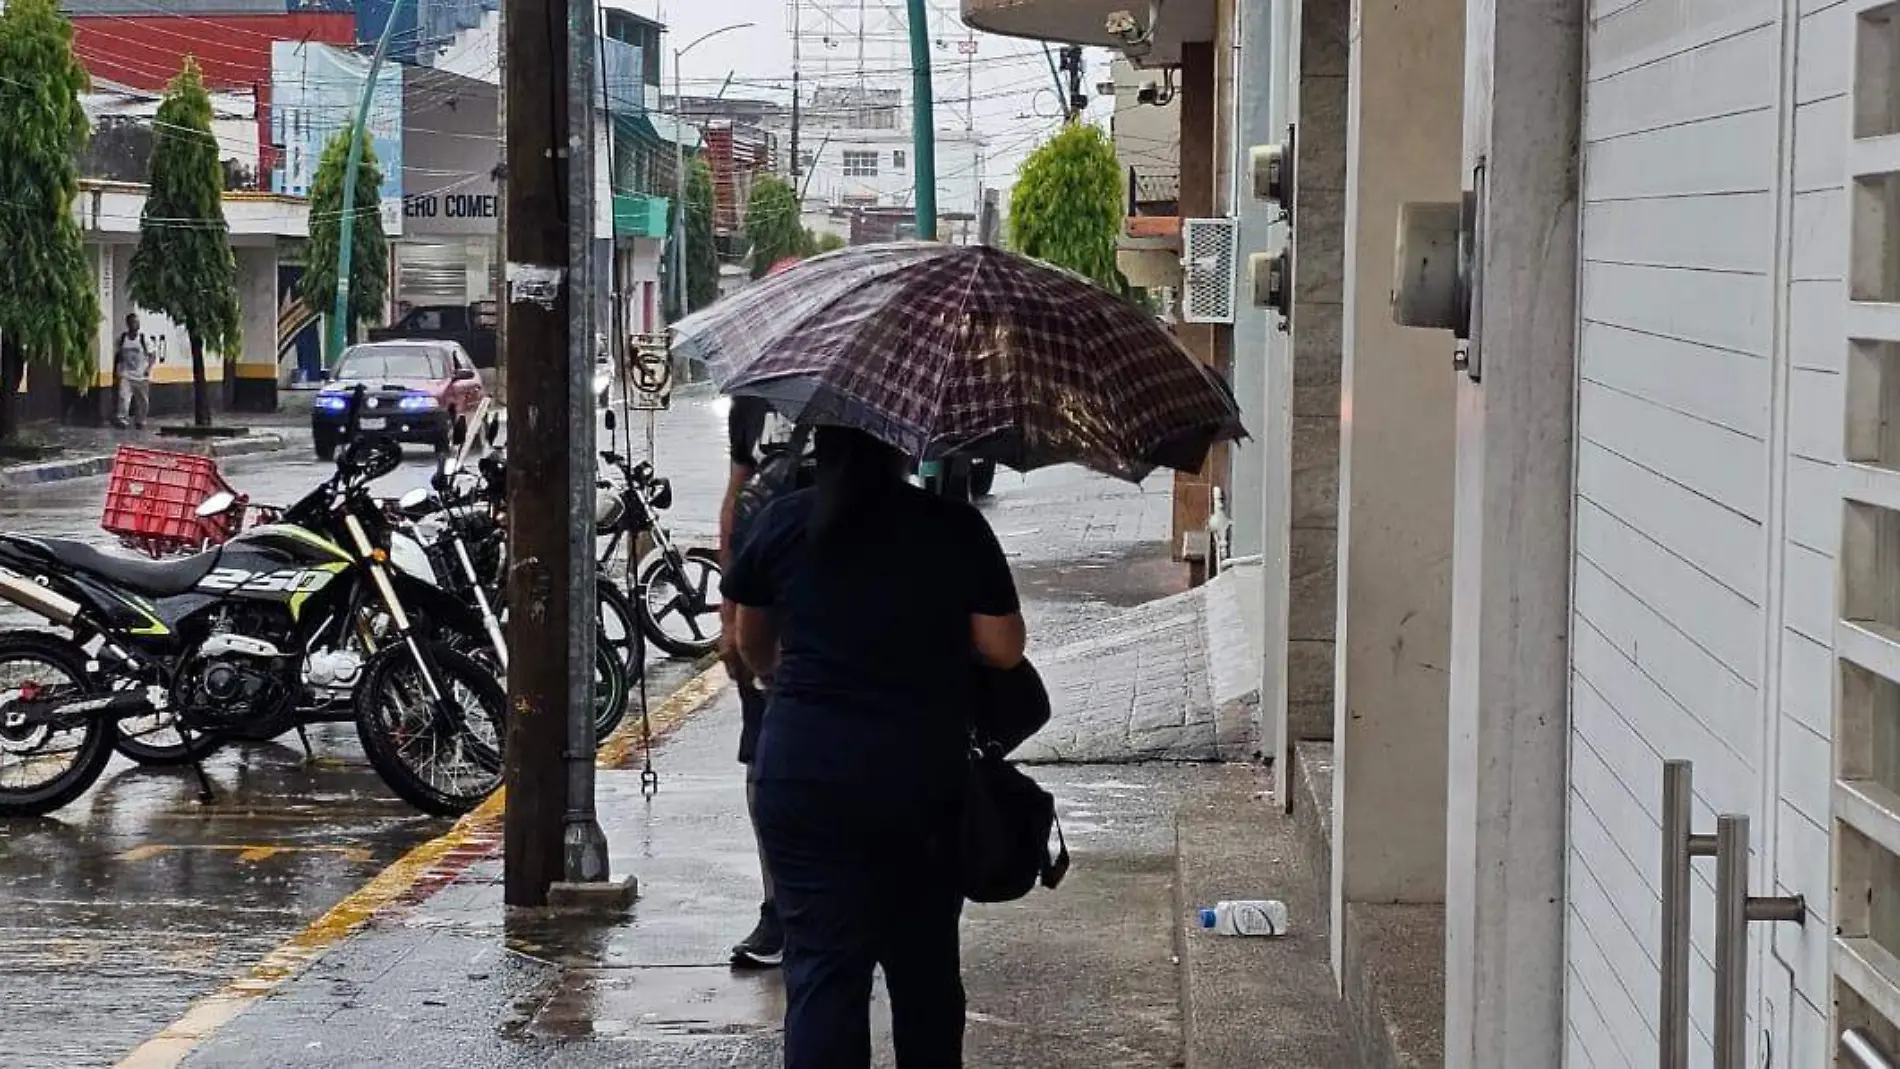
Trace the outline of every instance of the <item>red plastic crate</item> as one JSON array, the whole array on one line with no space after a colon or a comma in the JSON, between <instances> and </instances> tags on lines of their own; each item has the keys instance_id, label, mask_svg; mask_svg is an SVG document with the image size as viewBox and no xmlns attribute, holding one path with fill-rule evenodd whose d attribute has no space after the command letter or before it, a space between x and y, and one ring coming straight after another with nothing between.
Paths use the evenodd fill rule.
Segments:
<instances>
[{"instance_id":1,"label":"red plastic crate","mask_svg":"<svg viewBox=\"0 0 1900 1069\"><path fill-rule=\"evenodd\" d=\"M215 458L122 445L116 450L110 474L101 526L130 545L156 555L228 540L240 518L235 511L215 520L197 517L195 509L215 492L233 490L219 472Z\"/></svg>"}]
</instances>

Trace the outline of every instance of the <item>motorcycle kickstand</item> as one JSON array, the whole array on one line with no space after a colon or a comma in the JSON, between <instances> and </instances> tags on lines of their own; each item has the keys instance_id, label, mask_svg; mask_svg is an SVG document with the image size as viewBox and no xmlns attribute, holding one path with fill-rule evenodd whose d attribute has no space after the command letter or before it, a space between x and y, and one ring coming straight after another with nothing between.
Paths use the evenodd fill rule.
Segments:
<instances>
[{"instance_id":1,"label":"motorcycle kickstand","mask_svg":"<svg viewBox=\"0 0 1900 1069\"><path fill-rule=\"evenodd\" d=\"M203 766L201 759L194 756L191 760L191 766L198 782L199 788L197 799L199 804L208 806L214 804L217 799L213 786ZM185 741L187 752L191 747L191 738L189 730L180 725L179 730L180 737Z\"/></svg>"},{"instance_id":2,"label":"motorcycle kickstand","mask_svg":"<svg viewBox=\"0 0 1900 1069\"><path fill-rule=\"evenodd\" d=\"M308 736L306 726L299 723L296 727L296 731L304 751L306 764L311 764L315 762L314 752Z\"/></svg>"}]
</instances>

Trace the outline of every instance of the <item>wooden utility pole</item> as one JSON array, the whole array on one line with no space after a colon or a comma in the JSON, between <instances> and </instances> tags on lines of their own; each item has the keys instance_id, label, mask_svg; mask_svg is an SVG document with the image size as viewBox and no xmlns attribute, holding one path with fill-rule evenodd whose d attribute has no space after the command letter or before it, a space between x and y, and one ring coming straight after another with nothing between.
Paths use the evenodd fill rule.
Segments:
<instances>
[{"instance_id":1,"label":"wooden utility pole","mask_svg":"<svg viewBox=\"0 0 1900 1069\"><path fill-rule=\"evenodd\" d=\"M593 368L592 149L593 3L507 0L504 18L506 61L506 253L508 445L510 728L506 751L505 902L522 908L548 905L551 887L605 880L605 844L593 812L594 572L592 528L572 519L591 510L594 473L590 382Z\"/></svg>"}]
</instances>

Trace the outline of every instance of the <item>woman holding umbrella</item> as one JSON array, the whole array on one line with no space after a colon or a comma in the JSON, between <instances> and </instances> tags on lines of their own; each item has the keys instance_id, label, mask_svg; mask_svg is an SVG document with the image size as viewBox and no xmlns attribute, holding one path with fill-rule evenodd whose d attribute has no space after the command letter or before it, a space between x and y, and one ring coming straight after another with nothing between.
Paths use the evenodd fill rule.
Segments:
<instances>
[{"instance_id":1,"label":"woman holding umbrella","mask_svg":"<svg viewBox=\"0 0 1900 1069\"><path fill-rule=\"evenodd\" d=\"M786 1065L795 1069L868 1066L870 1057L868 1011L873 968L882 965L890 997L898 1063L906 1069L959 1066L965 1005L958 964L958 922L962 901L954 852L976 660L1004 669L1020 664L1026 635L1012 578L997 540L977 511L908 485L906 456L857 429L824 426L816 432L818 484L769 504L724 581L724 594L736 607L736 643L748 666L771 686L754 766L758 830L774 880L777 910L786 934Z\"/></svg>"},{"instance_id":2,"label":"woman holding umbrella","mask_svg":"<svg viewBox=\"0 0 1900 1069\"><path fill-rule=\"evenodd\" d=\"M1025 638L1014 585L997 539L974 508L935 497L906 483L909 462L961 454L987 457L1021 470L1071 461L1137 481L1158 465L1198 471L1213 442L1242 435L1233 395L1142 311L1077 276L986 247L909 243L842 250L776 274L676 326L674 352L704 361L727 393L765 398L785 416L817 427L817 484L768 504L725 579L740 655L772 687L755 766L758 827L785 931L787 1069L855 1069L869 1065L869 999L874 968L884 966L899 1069L960 1066L965 1000L958 972L957 924L962 898L954 849L978 662L1009 669L1022 660Z\"/></svg>"}]
</instances>

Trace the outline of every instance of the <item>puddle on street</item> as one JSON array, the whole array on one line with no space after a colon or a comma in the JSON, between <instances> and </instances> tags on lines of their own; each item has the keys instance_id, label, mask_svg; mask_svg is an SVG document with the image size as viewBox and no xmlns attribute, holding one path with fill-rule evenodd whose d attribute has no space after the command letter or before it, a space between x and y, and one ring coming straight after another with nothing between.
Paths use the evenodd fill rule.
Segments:
<instances>
[{"instance_id":1,"label":"puddle on street","mask_svg":"<svg viewBox=\"0 0 1900 1069\"><path fill-rule=\"evenodd\" d=\"M562 979L556 992L535 1012L526 1030L529 1035L552 1040L673 1038L682 1039L774 1034L781 1024L785 1007L783 985L776 974L741 974L725 966L601 970L575 970Z\"/></svg>"}]
</instances>

